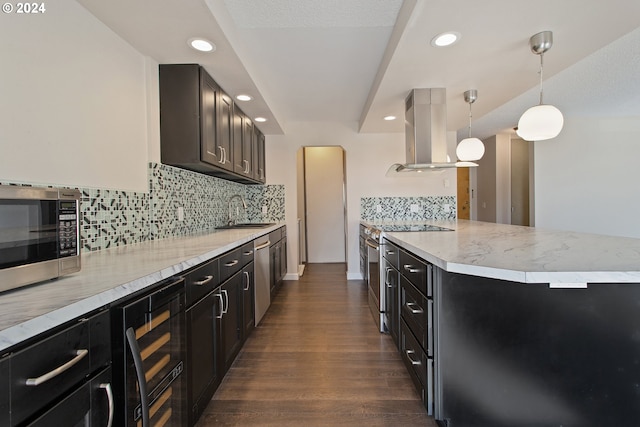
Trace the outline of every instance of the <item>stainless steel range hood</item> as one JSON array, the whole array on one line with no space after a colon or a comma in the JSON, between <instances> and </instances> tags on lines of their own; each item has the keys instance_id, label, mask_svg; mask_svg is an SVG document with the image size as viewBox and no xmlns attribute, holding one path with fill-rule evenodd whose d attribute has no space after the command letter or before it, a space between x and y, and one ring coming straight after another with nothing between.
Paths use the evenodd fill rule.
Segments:
<instances>
[{"instance_id":1,"label":"stainless steel range hood","mask_svg":"<svg viewBox=\"0 0 640 427\"><path fill-rule=\"evenodd\" d=\"M477 164L469 162L452 162L447 151L447 123L446 100L446 88L433 88L429 89L413 89L406 98L405 107L406 164L394 164L387 170L387 176L394 176L407 173L440 170L447 168L477 166Z\"/></svg>"}]
</instances>

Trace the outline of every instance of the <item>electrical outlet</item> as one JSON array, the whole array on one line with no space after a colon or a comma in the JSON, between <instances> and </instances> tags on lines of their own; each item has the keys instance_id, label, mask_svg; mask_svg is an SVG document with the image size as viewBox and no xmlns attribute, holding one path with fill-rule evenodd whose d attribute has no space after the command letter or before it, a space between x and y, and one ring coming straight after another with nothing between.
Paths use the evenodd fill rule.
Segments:
<instances>
[{"instance_id":1,"label":"electrical outlet","mask_svg":"<svg viewBox=\"0 0 640 427\"><path fill-rule=\"evenodd\" d=\"M418 213L419 211L419 205L417 204L411 204L410 208L410 212L413 213Z\"/></svg>"},{"instance_id":2,"label":"electrical outlet","mask_svg":"<svg viewBox=\"0 0 640 427\"><path fill-rule=\"evenodd\" d=\"M178 221L184 221L184 209L181 205L177 210Z\"/></svg>"},{"instance_id":3,"label":"electrical outlet","mask_svg":"<svg viewBox=\"0 0 640 427\"><path fill-rule=\"evenodd\" d=\"M449 188L450 186L450 181L449 179L445 179L444 178L443 183L444 188Z\"/></svg>"},{"instance_id":4,"label":"electrical outlet","mask_svg":"<svg viewBox=\"0 0 640 427\"><path fill-rule=\"evenodd\" d=\"M263 205L261 211L263 215L266 215L268 212L268 207L267 205Z\"/></svg>"},{"instance_id":5,"label":"electrical outlet","mask_svg":"<svg viewBox=\"0 0 640 427\"><path fill-rule=\"evenodd\" d=\"M450 204L444 204L443 207L443 209L445 213L449 213L451 212L451 208Z\"/></svg>"},{"instance_id":6,"label":"electrical outlet","mask_svg":"<svg viewBox=\"0 0 640 427\"><path fill-rule=\"evenodd\" d=\"M382 209L381 205L376 205L376 213L380 214L381 212L382 214Z\"/></svg>"}]
</instances>

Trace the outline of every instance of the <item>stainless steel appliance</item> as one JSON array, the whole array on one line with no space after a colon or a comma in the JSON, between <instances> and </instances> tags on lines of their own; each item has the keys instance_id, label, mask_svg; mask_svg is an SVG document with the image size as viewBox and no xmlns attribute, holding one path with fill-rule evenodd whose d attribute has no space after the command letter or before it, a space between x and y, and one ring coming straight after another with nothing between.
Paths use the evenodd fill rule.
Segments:
<instances>
[{"instance_id":1,"label":"stainless steel appliance","mask_svg":"<svg viewBox=\"0 0 640 427\"><path fill-rule=\"evenodd\" d=\"M79 206L80 193L76 190L66 189L0 185L0 292L34 283L55 278L67 274L79 271L81 267L80 255Z\"/></svg>"},{"instance_id":2,"label":"stainless steel appliance","mask_svg":"<svg viewBox=\"0 0 640 427\"><path fill-rule=\"evenodd\" d=\"M270 306L270 295L271 291L270 284L270 252L269 248L271 243L268 235L254 239L254 255L255 281L254 285L255 305L255 325L257 326Z\"/></svg>"},{"instance_id":3,"label":"stainless steel appliance","mask_svg":"<svg viewBox=\"0 0 640 427\"><path fill-rule=\"evenodd\" d=\"M172 278L158 285L151 293L125 305L114 309L114 329L113 380L116 409L115 425L148 427L157 425L178 427L186 425L186 412L184 408L186 400L186 380L184 375L185 333L185 280L181 278Z\"/></svg>"},{"instance_id":4,"label":"stainless steel appliance","mask_svg":"<svg viewBox=\"0 0 640 427\"><path fill-rule=\"evenodd\" d=\"M452 231L451 229L424 223L373 223L361 228L361 233L364 238L367 249L366 264L366 279L368 287L368 297L370 310L377 326L380 332L388 332L390 328L386 323L385 316L387 309L387 300L385 286L385 281L380 279L384 276L382 255L384 250L384 232L421 232L444 231Z\"/></svg>"}]
</instances>

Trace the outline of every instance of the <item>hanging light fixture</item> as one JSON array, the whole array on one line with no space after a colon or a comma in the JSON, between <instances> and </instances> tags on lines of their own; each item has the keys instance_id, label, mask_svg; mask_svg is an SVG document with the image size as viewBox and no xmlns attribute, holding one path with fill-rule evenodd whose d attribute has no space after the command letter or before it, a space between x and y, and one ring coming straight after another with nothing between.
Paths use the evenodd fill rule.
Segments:
<instances>
[{"instance_id":1,"label":"hanging light fixture","mask_svg":"<svg viewBox=\"0 0 640 427\"><path fill-rule=\"evenodd\" d=\"M469 117L468 138L463 139L457 146L456 151L456 155L461 162L472 162L481 159L485 151L484 145L480 139L471 137L472 104L474 103L477 98L477 90L473 89L464 92L464 99L469 105Z\"/></svg>"},{"instance_id":2,"label":"hanging light fixture","mask_svg":"<svg viewBox=\"0 0 640 427\"><path fill-rule=\"evenodd\" d=\"M530 47L532 52L540 56L540 104L530 108L520 117L516 134L523 139L529 141L538 141L550 139L556 137L562 129L563 125L563 115L555 106L543 104L543 54L553 46L553 36L551 31L543 31L532 36L529 41Z\"/></svg>"}]
</instances>

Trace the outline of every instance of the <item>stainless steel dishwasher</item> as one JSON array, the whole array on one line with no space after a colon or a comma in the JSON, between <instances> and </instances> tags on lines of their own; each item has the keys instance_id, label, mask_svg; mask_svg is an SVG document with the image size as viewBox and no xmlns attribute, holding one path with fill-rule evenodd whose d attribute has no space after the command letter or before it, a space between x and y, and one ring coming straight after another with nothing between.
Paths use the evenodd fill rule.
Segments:
<instances>
[{"instance_id":1,"label":"stainless steel dishwasher","mask_svg":"<svg viewBox=\"0 0 640 427\"><path fill-rule=\"evenodd\" d=\"M266 312L270 305L270 260L269 247L271 243L268 234L254 240L254 261L255 283L254 289L255 297L255 325L257 326Z\"/></svg>"}]
</instances>

